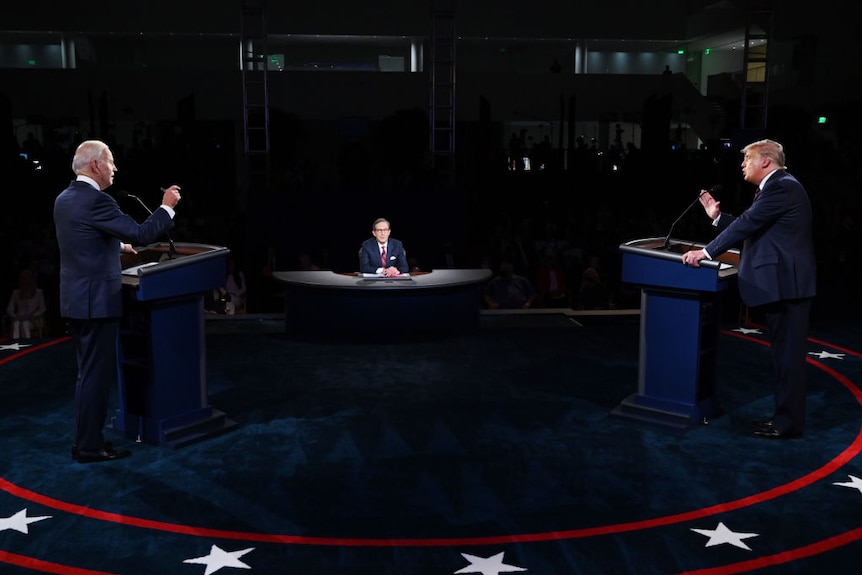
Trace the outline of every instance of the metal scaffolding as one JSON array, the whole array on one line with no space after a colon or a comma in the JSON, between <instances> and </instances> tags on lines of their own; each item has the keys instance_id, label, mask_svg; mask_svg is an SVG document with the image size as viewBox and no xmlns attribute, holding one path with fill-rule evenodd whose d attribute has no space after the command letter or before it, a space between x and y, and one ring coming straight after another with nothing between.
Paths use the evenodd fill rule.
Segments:
<instances>
[{"instance_id":1,"label":"metal scaffolding","mask_svg":"<svg viewBox=\"0 0 862 575\"><path fill-rule=\"evenodd\" d=\"M269 184L270 164L269 101L267 84L268 60L266 18L266 0L242 0L240 62L242 74L244 149L249 185Z\"/></svg>"},{"instance_id":2,"label":"metal scaffolding","mask_svg":"<svg viewBox=\"0 0 862 575\"><path fill-rule=\"evenodd\" d=\"M745 36L743 84L740 112L740 127L745 130L765 130L767 126L769 71L769 50L774 18L771 0L750 0Z\"/></svg>"},{"instance_id":3,"label":"metal scaffolding","mask_svg":"<svg viewBox=\"0 0 862 575\"><path fill-rule=\"evenodd\" d=\"M455 135L456 35L455 0L433 0L432 13L430 100L430 147L435 171L450 183L454 183L455 173Z\"/></svg>"}]
</instances>

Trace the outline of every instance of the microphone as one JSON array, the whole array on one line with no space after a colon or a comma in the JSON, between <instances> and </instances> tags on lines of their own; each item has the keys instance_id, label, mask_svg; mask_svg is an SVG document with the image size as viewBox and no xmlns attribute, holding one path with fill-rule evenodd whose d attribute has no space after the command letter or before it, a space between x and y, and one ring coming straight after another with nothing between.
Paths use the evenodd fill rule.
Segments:
<instances>
[{"instance_id":1,"label":"microphone","mask_svg":"<svg viewBox=\"0 0 862 575\"><path fill-rule=\"evenodd\" d=\"M151 217L153 213L148 207L138 196L131 194L124 190L119 190L116 195L122 199L131 199L137 201ZM174 243L168 231L165 234L169 243L169 248L168 259L174 259L176 256L176 251Z\"/></svg>"},{"instance_id":2,"label":"microphone","mask_svg":"<svg viewBox=\"0 0 862 575\"><path fill-rule=\"evenodd\" d=\"M722 189L722 185L714 185L708 190L700 192L693 202L689 205L671 225L664 242L664 250L668 251L670 246L670 238L674 228L679 221L689 212L692 207L697 204L704 193L719 193Z\"/></svg>"}]
</instances>

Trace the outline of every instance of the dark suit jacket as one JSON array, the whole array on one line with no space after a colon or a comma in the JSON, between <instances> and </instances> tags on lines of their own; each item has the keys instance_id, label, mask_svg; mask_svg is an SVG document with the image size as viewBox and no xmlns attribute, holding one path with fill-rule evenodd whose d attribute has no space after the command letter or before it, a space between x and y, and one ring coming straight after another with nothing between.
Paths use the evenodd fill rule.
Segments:
<instances>
[{"instance_id":1,"label":"dark suit jacket","mask_svg":"<svg viewBox=\"0 0 862 575\"><path fill-rule=\"evenodd\" d=\"M779 170L770 176L750 207L737 218L725 213L720 216L717 226L721 233L705 248L713 258L744 241L738 275L740 295L746 304L753 307L779 301L814 297L816 293L816 266L812 233L812 208L806 191L796 179L784 170Z\"/></svg>"},{"instance_id":2,"label":"dark suit jacket","mask_svg":"<svg viewBox=\"0 0 862 575\"><path fill-rule=\"evenodd\" d=\"M74 319L113 318L122 316L120 241L137 245L144 245L154 242L174 225L170 215L163 209L158 209L141 225L131 217L122 212L114 198L83 181L73 181L56 199L54 205L54 220L60 251L60 310L63 317Z\"/></svg>"},{"instance_id":3,"label":"dark suit jacket","mask_svg":"<svg viewBox=\"0 0 862 575\"><path fill-rule=\"evenodd\" d=\"M359 251L359 264L360 272L365 273L374 273L378 268L382 267L379 246L375 238L370 238L364 241ZM409 265L407 259L406 252L402 244L399 240L390 238L387 244L387 265L384 267L396 267L401 273L405 273L409 272Z\"/></svg>"}]
</instances>

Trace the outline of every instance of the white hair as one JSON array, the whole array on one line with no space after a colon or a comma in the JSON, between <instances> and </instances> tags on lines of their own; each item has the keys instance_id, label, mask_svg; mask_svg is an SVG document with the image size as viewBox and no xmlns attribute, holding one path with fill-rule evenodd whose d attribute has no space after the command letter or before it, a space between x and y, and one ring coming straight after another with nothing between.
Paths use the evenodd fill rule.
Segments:
<instances>
[{"instance_id":1,"label":"white hair","mask_svg":"<svg viewBox=\"0 0 862 575\"><path fill-rule=\"evenodd\" d=\"M81 143L77 148L72 161L72 169L75 174L81 174L87 167L91 161L101 159L104 155L108 148L107 144L99 140L88 140Z\"/></svg>"}]
</instances>

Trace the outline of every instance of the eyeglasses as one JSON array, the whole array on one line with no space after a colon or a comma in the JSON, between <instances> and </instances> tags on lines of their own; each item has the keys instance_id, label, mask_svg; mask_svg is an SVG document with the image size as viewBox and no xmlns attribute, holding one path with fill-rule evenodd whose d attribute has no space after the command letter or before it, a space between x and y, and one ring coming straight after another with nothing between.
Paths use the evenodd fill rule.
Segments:
<instances>
[{"instance_id":1,"label":"eyeglasses","mask_svg":"<svg viewBox=\"0 0 862 575\"><path fill-rule=\"evenodd\" d=\"M390 230L390 228L376 228L373 230L375 233L380 232L389 232Z\"/></svg>"}]
</instances>

